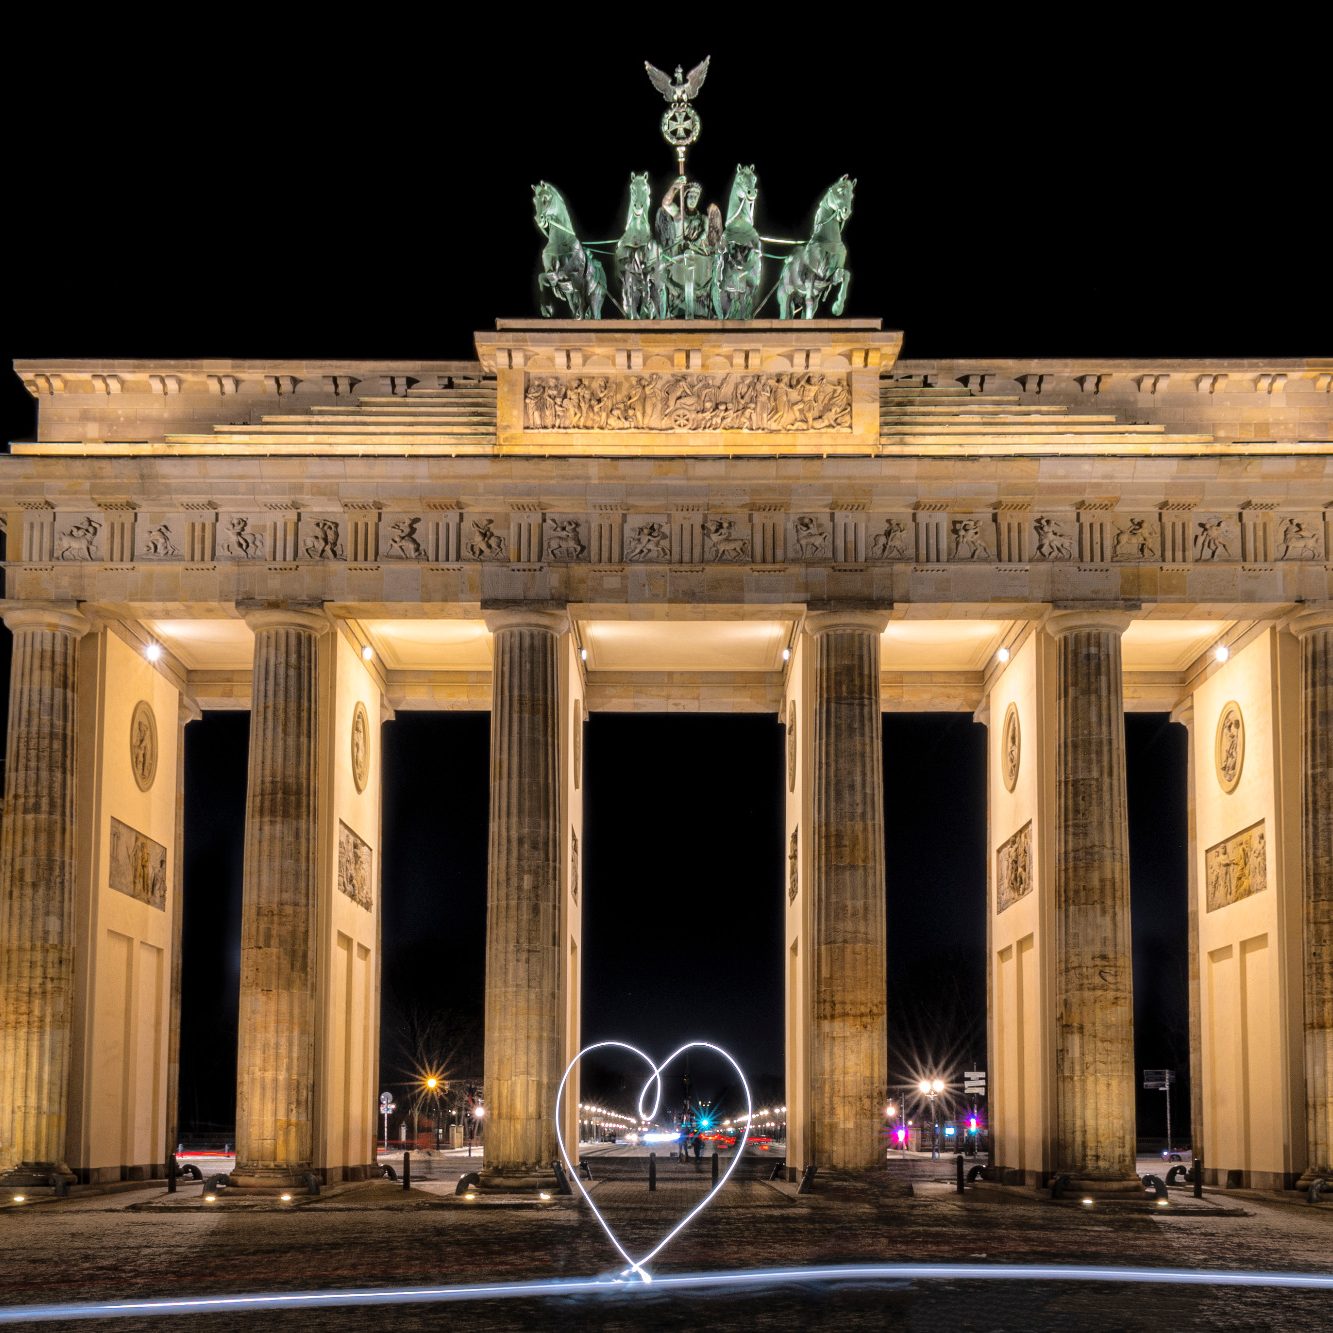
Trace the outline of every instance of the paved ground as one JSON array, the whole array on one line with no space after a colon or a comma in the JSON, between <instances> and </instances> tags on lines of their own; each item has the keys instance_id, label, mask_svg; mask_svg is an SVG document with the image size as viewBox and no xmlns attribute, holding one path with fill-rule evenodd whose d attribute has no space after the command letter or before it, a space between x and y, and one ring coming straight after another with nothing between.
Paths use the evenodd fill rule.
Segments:
<instances>
[{"instance_id":1,"label":"paved ground","mask_svg":"<svg viewBox=\"0 0 1333 1333\"><path fill-rule=\"evenodd\" d=\"M388 1182L373 1182L279 1205L205 1204L199 1184L168 1198L159 1187L0 1210L0 1308L41 1302L261 1291L452 1284L611 1273L619 1267L616 1255L583 1206L566 1200L525 1206L461 1201L437 1186L405 1192ZM1201 1204L1174 1190L1170 1206L1052 1203L1033 1194L990 1187L954 1194L947 1162L902 1161L871 1179L823 1182L813 1196L739 1176L653 1266L658 1274L848 1262L1025 1262L1333 1273L1333 1210L1253 1193L1207 1192ZM458 1321L485 1328L801 1328L1010 1329L1327 1328L1333 1292L952 1280L796 1285L773 1291L667 1293L637 1288L608 1295L278 1313L230 1313L116 1322L116 1329L194 1327L423 1328ZM692 1166L665 1167L651 1196L637 1162L594 1164L596 1198L632 1253L641 1253L707 1190Z\"/></svg>"}]
</instances>

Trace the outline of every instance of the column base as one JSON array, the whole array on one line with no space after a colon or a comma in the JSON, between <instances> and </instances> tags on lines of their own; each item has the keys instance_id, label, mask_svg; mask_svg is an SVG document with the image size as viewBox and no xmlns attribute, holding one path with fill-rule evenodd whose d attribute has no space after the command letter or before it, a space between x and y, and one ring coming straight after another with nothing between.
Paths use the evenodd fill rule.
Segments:
<instances>
[{"instance_id":1,"label":"column base","mask_svg":"<svg viewBox=\"0 0 1333 1333\"><path fill-rule=\"evenodd\" d=\"M72 1169L63 1162L21 1162L0 1174L0 1189L25 1188L37 1188L57 1184L69 1185L76 1182L76 1176Z\"/></svg>"},{"instance_id":2,"label":"column base","mask_svg":"<svg viewBox=\"0 0 1333 1333\"><path fill-rule=\"evenodd\" d=\"M510 1171L497 1168L485 1168L480 1171L478 1189L484 1193L530 1193L553 1189L557 1186L553 1168L544 1170L528 1167Z\"/></svg>"},{"instance_id":3,"label":"column base","mask_svg":"<svg viewBox=\"0 0 1333 1333\"><path fill-rule=\"evenodd\" d=\"M1333 1168L1324 1168L1310 1167L1305 1170L1295 1181L1291 1188L1301 1191L1308 1191L1311 1185L1316 1181L1322 1179L1329 1182L1325 1188L1330 1198L1333 1198Z\"/></svg>"},{"instance_id":4,"label":"column base","mask_svg":"<svg viewBox=\"0 0 1333 1333\"><path fill-rule=\"evenodd\" d=\"M274 1193L307 1188L312 1175L321 1185L324 1181L324 1173L310 1166L247 1166L234 1168L227 1180L230 1188L259 1194Z\"/></svg>"}]
</instances>

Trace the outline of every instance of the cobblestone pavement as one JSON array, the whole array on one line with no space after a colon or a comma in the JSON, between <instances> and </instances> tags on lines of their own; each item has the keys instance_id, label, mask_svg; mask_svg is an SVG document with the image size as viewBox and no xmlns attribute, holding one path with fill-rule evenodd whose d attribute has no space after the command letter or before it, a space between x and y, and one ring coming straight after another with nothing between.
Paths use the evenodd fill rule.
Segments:
<instances>
[{"instance_id":1,"label":"cobblestone pavement","mask_svg":"<svg viewBox=\"0 0 1333 1333\"><path fill-rule=\"evenodd\" d=\"M159 1187L0 1210L0 1307L46 1302L247 1292L389 1287L605 1274L618 1270L617 1256L583 1207L569 1200L528 1207L480 1199L471 1204L431 1191L377 1182L339 1188L289 1204L204 1203L197 1184L169 1198ZM1251 1193L1208 1192L1201 1204L1174 1190L1171 1205L1054 1203L1032 1194L983 1186L958 1197L936 1162L907 1187L902 1173L822 1183L808 1197L758 1180L735 1180L653 1266L657 1273L853 1262L1029 1262L1333 1273L1333 1209ZM1092 1283L931 1281L795 1285L767 1291L663 1293L639 1287L612 1295L257 1314L233 1313L114 1321L115 1329L231 1328L415 1329L462 1321L482 1328L770 1328L1039 1329L1311 1329L1329 1326L1333 1293ZM631 1252L642 1253L705 1191L707 1181L663 1178L655 1195L634 1178L600 1182L593 1191Z\"/></svg>"}]
</instances>

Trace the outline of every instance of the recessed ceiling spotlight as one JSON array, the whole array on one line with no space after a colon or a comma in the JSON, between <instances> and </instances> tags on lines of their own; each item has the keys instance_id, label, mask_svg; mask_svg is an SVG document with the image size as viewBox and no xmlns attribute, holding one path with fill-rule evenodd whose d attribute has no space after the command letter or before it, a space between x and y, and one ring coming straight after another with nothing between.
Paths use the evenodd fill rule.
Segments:
<instances>
[{"instance_id":1,"label":"recessed ceiling spotlight","mask_svg":"<svg viewBox=\"0 0 1333 1333\"><path fill-rule=\"evenodd\" d=\"M782 651L782 660L785 662L789 660L791 656L791 649L788 647L784 647Z\"/></svg>"},{"instance_id":2,"label":"recessed ceiling spotlight","mask_svg":"<svg viewBox=\"0 0 1333 1333\"><path fill-rule=\"evenodd\" d=\"M163 657L163 650L161 645L155 642L150 642L145 648L144 653L146 658L149 662L156 663Z\"/></svg>"},{"instance_id":3,"label":"recessed ceiling spotlight","mask_svg":"<svg viewBox=\"0 0 1333 1333\"><path fill-rule=\"evenodd\" d=\"M373 647L368 644L361 648L361 656L364 661L369 662L374 659L375 653Z\"/></svg>"},{"instance_id":4,"label":"recessed ceiling spotlight","mask_svg":"<svg viewBox=\"0 0 1333 1333\"><path fill-rule=\"evenodd\" d=\"M1011 650L1006 646L1001 646L997 652L997 659L1002 664L1007 663L1011 657Z\"/></svg>"},{"instance_id":5,"label":"recessed ceiling spotlight","mask_svg":"<svg viewBox=\"0 0 1333 1333\"><path fill-rule=\"evenodd\" d=\"M1229 659L1230 653L1229 647L1225 644L1218 644L1214 650L1214 654L1215 660L1219 663L1224 663Z\"/></svg>"},{"instance_id":6,"label":"recessed ceiling spotlight","mask_svg":"<svg viewBox=\"0 0 1333 1333\"><path fill-rule=\"evenodd\" d=\"M580 649L580 659L585 662L587 661L588 653L586 647Z\"/></svg>"}]
</instances>

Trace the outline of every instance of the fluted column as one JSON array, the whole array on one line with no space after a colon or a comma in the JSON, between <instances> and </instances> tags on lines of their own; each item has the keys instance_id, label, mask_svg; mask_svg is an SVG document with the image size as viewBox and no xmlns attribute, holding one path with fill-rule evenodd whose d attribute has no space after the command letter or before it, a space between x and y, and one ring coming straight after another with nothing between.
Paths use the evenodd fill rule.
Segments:
<instances>
[{"instance_id":1,"label":"fluted column","mask_svg":"<svg viewBox=\"0 0 1333 1333\"><path fill-rule=\"evenodd\" d=\"M813 1030L811 1043L813 1161L822 1168L852 1170L876 1166L882 1161L882 1103L887 1091L886 950L880 641L888 616L869 612L823 612L806 618L813 660L812 686L813 836L811 850L814 962Z\"/></svg>"},{"instance_id":2,"label":"fluted column","mask_svg":"<svg viewBox=\"0 0 1333 1333\"><path fill-rule=\"evenodd\" d=\"M245 614L255 634L243 880L235 1184L254 1186L285 1186L313 1167L313 1128L317 994L317 760L318 740L317 663L320 637L329 626L322 614L291 609L263 609Z\"/></svg>"},{"instance_id":3,"label":"fluted column","mask_svg":"<svg viewBox=\"0 0 1333 1333\"><path fill-rule=\"evenodd\" d=\"M1068 612L1055 615L1047 624L1058 646L1056 865L1055 885L1056 1111L1055 1169L1088 1184L1137 1183L1129 868L1121 641L1129 616L1115 612Z\"/></svg>"},{"instance_id":4,"label":"fluted column","mask_svg":"<svg viewBox=\"0 0 1333 1333\"><path fill-rule=\"evenodd\" d=\"M1303 1185L1318 1176L1333 1177L1333 789L1333 612L1326 610L1301 616L1291 625L1301 642L1301 715L1304 1020L1304 1043L1307 1155Z\"/></svg>"},{"instance_id":5,"label":"fluted column","mask_svg":"<svg viewBox=\"0 0 1333 1333\"><path fill-rule=\"evenodd\" d=\"M74 991L75 941L74 913L77 672L78 641L90 626L72 609L33 606L7 611L4 619L14 635L6 761L5 807L0 845L0 1167L9 1168L19 1180L26 1172L72 1174L65 1160Z\"/></svg>"},{"instance_id":6,"label":"fluted column","mask_svg":"<svg viewBox=\"0 0 1333 1333\"><path fill-rule=\"evenodd\" d=\"M557 649L568 618L562 613L538 610L507 610L486 615L493 638L493 678L490 753L490 812L485 1025L486 1175L494 1183L548 1173L555 1156L554 1102L561 1075L560 941L559 937L560 865Z\"/></svg>"}]
</instances>

